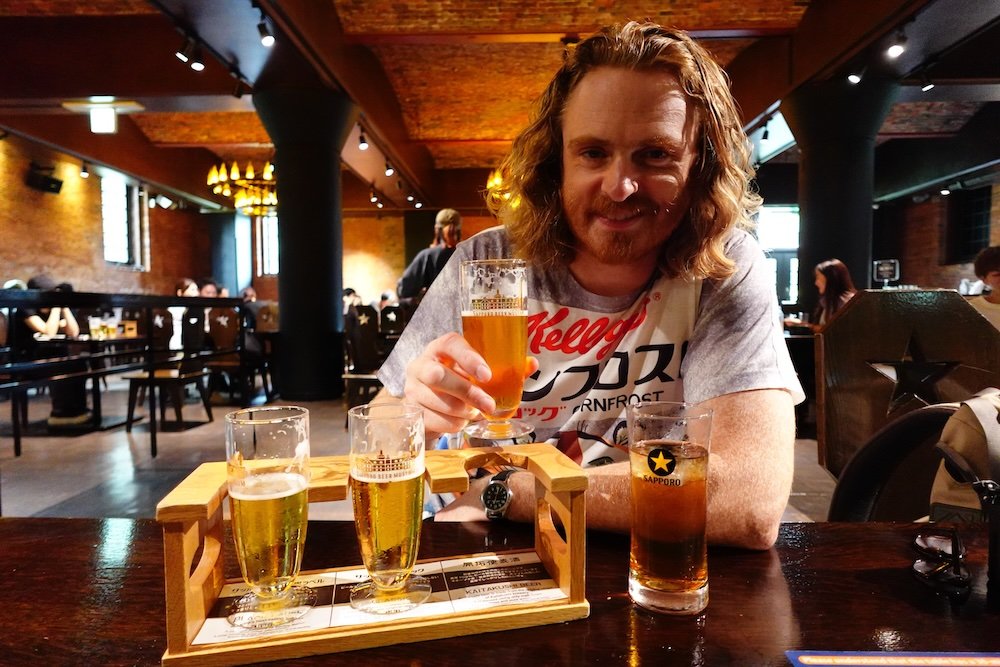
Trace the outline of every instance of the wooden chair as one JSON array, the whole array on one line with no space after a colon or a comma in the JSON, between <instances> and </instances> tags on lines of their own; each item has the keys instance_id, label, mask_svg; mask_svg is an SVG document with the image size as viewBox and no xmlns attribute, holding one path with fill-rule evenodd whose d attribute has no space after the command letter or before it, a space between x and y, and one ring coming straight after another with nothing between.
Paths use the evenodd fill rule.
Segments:
<instances>
[{"instance_id":1,"label":"wooden chair","mask_svg":"<svg viewBox=\"0 0 1000 667\"><path fill-rule=\"evenodd\" d=\"M372 399L383 386L375 374L383 360L379 352L378 341L378 314L373 307L365 305L351 307L345 318L345 351L346 367L342 376L345 388L345 398L348 409L366 403Z\"/></svg>"},{"instance_id":2,"label":"wooden chair","mask_svg":"<svg viewBox=\"0 0 1000 667\"><path fill-rule=\"evenodd\" d=\"M183 424L182 410L184 403L184 388L189 385L194 385L198 391L209 421L214 421L206 381L209 374L198 357L191 358L170 350L169 343L173 333L173 322L171 314L164 309L155 309L153 315L153 327L149 335L149 345L152 346L154 362L161 363L171 362L167 367L157 368L153 371L152 377L145 371L133 372L122 376L129 381L129 394L126 431L131 431L140 390L148 388L153 395L153 404L155 410L158 389L161 422L166 418L166 397L173 404L177 424Z\"/></svg>"},{"instance_id":3,"label":"wooden chair","mask_svg":"<svg viewBox=\"0 0 1000 667\"><path fill-rule=\"evenodd\" d=\"M931 488L942 457L934 447L939 440L945 424L958 408L958 402L925 406L904 414L883 427L861 446L843 469L835 487L828 513L828 521L914 521L928 515Z\"/></svg>"},{"instance_id":4,"label":"wooden chair","mask_svg":"<svg viewBox=\"0 0 1000 667\"><path fill-rule=\"evenodd\" d=\"M258 346L254 349L250 349L256 341L251 339L253 331L245 331L244 353L241 355L237 352L209 359L205 365L211 373L209 384L209 394L217 385L216 380L224 378L231 400L238 390L242 406L249 406L252 400L256 383L256 375L260 374L263 387L268 401L273 397L269 377L268 361ZM209 314L209 335L214 349L227 349L236 347L240 336L239 313L235 308L213 308Z\"/></svg>"}]
</instances>

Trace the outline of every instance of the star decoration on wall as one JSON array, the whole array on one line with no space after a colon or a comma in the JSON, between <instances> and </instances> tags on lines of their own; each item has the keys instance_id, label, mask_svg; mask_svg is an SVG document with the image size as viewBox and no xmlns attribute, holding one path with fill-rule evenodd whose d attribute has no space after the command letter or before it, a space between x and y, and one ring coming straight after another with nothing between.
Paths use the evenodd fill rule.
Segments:
<instances>
[{"instance_id":1,"label":"star decoration on wall","mask_svg":"<svg viewBox=\"0 0 1000 667\"><path fill-rule=\"evenodd\" d=\"M915 333L911 333L902 359L885 361L875 360L866 362L875 370L893 382L894 386L887 413L891 413L914 398L928 404L941 402L935 387L936 383L960 365L960 361L928 361L920 348Z\"/></svg>"}]
</instances>

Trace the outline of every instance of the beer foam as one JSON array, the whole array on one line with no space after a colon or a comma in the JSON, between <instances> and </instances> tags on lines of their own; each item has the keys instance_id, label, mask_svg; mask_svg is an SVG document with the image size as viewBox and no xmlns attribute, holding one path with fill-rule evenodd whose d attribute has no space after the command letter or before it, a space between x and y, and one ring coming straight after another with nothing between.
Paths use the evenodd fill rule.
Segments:
<instances>
[{"instance_id":1,"label":"beer foam","mask_svg":"<svg viewBox=\"0 0 1000 667\"><path fill-rule=\"evenodd\" d=\"M259 475L253 475L238 481L230 481L229 495L237 499L257 501L278 499L292 495L308 488L308 482L303 475L295 473L272 472Z\"/></svg>"}]
</instances>

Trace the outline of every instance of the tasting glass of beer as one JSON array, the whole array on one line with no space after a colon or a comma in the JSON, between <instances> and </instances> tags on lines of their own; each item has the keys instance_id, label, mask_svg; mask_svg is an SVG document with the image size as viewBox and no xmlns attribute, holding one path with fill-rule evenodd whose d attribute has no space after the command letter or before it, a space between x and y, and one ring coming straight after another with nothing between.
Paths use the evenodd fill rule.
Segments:
<instances>
[{"instance_id":1,"label":"tasting glass of beer","mask_svg":"<svg viewBox=\"0 0 1000 667\"><path fill-rule=\"evenodd\" d=\"M531 426L513 418L519 408L523 388L527 351L527 271L525 261L516 259L492 259L488 260L466 260L461 263L461 288L463 335L472 347L484 358L492 373L490 381L482 383L472 379L495 400L496 410L491 414L485 414L484 419L469 425L465 430L470 438L485 440L501 440L518 438L532 432Z\"/></svg>"},{"instance_id":2,"label":"tasting glass of beer","mask_svg":"<svg viewBox=\"0 0 1000 667\"><path fill-rule=\"evenodd\" d=\"M352 588L350 599L353 608L375 614L393 614L409 610L424 602L432 592L428 579L411 574L417 558L422 520L424 489L424 427L421 407L404 403L374 403L349 409L350 459L350 482L356 531L363 563L370 579Z\"/></svg>"},{"instance_id":3,"label":"tasting glass of beer","mask_svg":"<svg viewBox=\"0 0 1000 667\"><path fill-rule=\"evenodd\" d=\"M308 411L302 407L286 406L243 409L226 415L227 482L232 525L237 557L243 578L251 591L234 603L228 618L232 625L253 629L266 629L286 624L305 615L316 604L316 595L309 587L292 585L299 574L307 527L310 444Z\"/></svg>"},{"instance_id":4,"label":"tasting glass of beer","mask_svg":"<svg viewBox=\"0 0 1000 667\"><path fill-rule=\"evenodd\" d=\"M712 412L686 403L645 402L629 406L627 413L631 476L631 543L628 585L630 598L640 606L654 612L691 615L700 613L708 604L708 578L706 533L708 460Z\"/></svg>"}]
</instances>

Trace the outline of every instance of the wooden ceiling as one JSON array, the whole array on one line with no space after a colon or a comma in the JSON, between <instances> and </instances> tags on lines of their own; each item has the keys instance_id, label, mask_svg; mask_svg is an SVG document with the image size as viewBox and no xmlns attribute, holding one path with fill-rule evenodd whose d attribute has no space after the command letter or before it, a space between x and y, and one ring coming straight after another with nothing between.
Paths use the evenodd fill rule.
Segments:
<instances>
[{"instance_id":1,"label":"wooden ceiling","mask_svg":"<svg viewBox=\"0 0 1000 667\"><path fill-rule=\"evenodd\" d=\"M985 105L1000 101L997 8L945 0L721 0L710 2L526 0L259 0L279 41L272 51L260 45L257 32L260 11L248 0L88 0L9 0L0 5L0 33L13 60L0 70L0 126L50 142L66 133L53 126L70 121L60 102L101 93L139 101L146 109L127 118L161 155L184 156L194 164L267 159L274 155L269 136L254 112L250 90L266 80L315 81L343 91L358 104L358 120L377 149L362 156L353 136L344 148L345 205L362 207L371 183L404 208L410 190L432 205L475 204L487 172L496 165L528 118L531 106L561 62L564 43L608 23L645 18L691 31L730 72L750 130L776 110L782 96L806 80L840 76L861 60L877 57L875 50L901 26L913 48L895 67L905 87L884 125L881 140L955 136ZM173 57L185 31L199 36L206 50L206 70L197 74ZM939 85L929 96L919 96L919 73L929 72ZM380 173L387 158L401 171L390 179ZM92 158L81 145L67 150Z\"/></svg>"}]
</instances>

